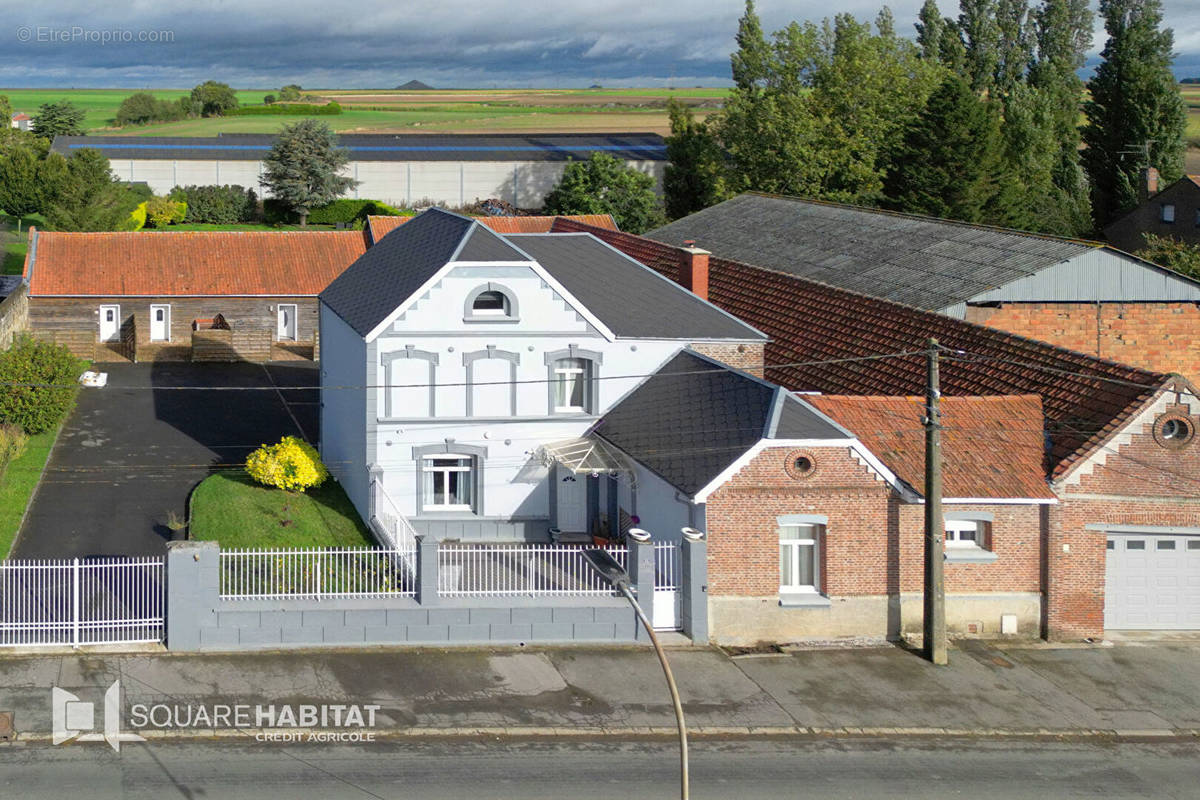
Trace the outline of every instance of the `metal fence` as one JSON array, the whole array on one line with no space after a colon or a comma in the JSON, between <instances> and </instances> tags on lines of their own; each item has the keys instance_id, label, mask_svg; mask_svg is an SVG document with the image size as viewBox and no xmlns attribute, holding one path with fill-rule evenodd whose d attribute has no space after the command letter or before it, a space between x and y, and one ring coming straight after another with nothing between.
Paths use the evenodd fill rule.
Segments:
<instances>
[{"instance_id":1,"label":"metal fence","mask_svg":"<svg viewBox=\"0 0 1200 800\"><path fill-rule=\"evenodd\" d=\"M582 554L586 547L575 545L506 544L471 545L467 544L441 544L438 551L438 593L445 596L607 596L615 594L611 584L592 569ZM628 551L626 547L616 546L606 549L622 567L626 567Z\"/></svg>"},{"instance_id":2,"label":"metal fence","mask_svg":"<svg viewBox=\"0 0 1200 800\"><path fill-rule=\"evenodd\" d=\"M0 646L39 646L161 642L164 634L164 558L154 557L74 560L20 560L0 562Z\"/></svg>"},{"instance_id":3,"label":"metal fence","mask_svg":"<svg viewBox=\"0 0 1200 800\"><path fill-rule=\"evenodd\" d=\"M403 551L415 551L417 546L417 533L407 518L398 508L390 496L384 489L380 481L373 479L369 488L375 499L375 518L379 524L375 529L382 537L387 548Z\"/></svg>"},{"instance_id":4,"label":"metal fence","mask_svg":"<svg viewBox=\"0 0 1200 800\"><path fill-rule=\"evenodd\" d=\"M266 550L238 549L220 551L220 597L227 600L267 598L306 598L310 599L415 596L416 580L412 565L415 561L415 551L361 547L357 548L283 549Z\"/></svg>"},{"instance_id":5,"label":"metal fence","mask_svg":"<svg viewBox=\"0 0 1200 800\"><path fill-rule=\"evenodd\" d=\"M680 545L673 542L655 542L655 591L676 591L679 587L680 561Z\"/></svg>"}]
</instances>

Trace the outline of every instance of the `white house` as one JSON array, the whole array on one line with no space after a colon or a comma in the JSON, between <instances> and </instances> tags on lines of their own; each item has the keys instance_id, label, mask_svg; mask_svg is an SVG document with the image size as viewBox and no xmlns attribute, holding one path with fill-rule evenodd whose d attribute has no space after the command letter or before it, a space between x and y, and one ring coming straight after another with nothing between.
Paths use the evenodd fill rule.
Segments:
<instances>
[{"instance_id":1,"label":"white house","mask_svg":"<svg viewBox=\"0 0 1200 800\"><path fill-rule=\"evenodd\" d=\"M368 520L376 510L410 521L414 531L439 538L545 541L551 530L571 535L617 532L621 509L636 509L631 480L617 479L636 470L624 454L598 437L583 438L611 408L686 347L709 352L761 352L764 335L588 234L529 234L501 236L471 219L433 208L382 238L321 293L321 454L361 514Z\"/></svg>"},{"instance_id":2,"label":"white house","mask_svg":"<svg viewBox=\"0 0 1200 800\"><path fill-rule=\"evenodd\" d=\"M21 112L17 112L12 114L10 122L11 127L19 130L26 131L32 130L32 118L27 114Z\"/></svg>"}]
</instances>

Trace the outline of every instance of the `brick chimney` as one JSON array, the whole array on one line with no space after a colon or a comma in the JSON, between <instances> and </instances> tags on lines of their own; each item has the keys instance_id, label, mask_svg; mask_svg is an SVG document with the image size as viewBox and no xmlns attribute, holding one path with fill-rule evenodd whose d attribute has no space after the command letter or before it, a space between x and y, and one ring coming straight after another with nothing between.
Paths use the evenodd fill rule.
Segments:
<instances>
[{"instance_id":1,"label":"brick chimney","mask_svg":"<svg viewBox=\"0 0 1200 800\"><path fill-rule=\"evenodd\" d=\"M681 284L702 299L708 300L709 268L709 261L710 251L695 247L695 240L685 240L684 245L680 250L681 256L681 268L680 272Z\"/></svg>"},{"instance_id":2,"label":"brick chimney","mask_svg":"<svg viewBox=\"0 0 1200 800\"><path fill-rule=\"evenodd\" d=\"M1160 175L1158 170L1152 167L1148 167L1141 170L1141 192L1143 202L1153 197L1159 193Z\"/></svg>"}]
</instances>

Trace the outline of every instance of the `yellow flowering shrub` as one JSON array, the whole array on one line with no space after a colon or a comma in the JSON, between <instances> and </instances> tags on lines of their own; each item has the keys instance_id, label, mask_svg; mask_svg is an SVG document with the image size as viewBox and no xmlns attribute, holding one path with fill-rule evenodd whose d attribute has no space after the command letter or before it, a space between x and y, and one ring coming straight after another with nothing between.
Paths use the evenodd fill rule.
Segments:
<instances>
[{"instance_id":1,"label":"yellow flowering shrub","mask_svg":"<svg viewBox=\"0 0 1200 800\"><path fill-rule=\"evenodd\" d=\"M309 488L321 485L329 476L328 471L314 448L299 438L285 435L278 444L261 446L246 459L246 471L250 477L261 484L291 491L304 491Z\"/></svg>"}]
</instances>

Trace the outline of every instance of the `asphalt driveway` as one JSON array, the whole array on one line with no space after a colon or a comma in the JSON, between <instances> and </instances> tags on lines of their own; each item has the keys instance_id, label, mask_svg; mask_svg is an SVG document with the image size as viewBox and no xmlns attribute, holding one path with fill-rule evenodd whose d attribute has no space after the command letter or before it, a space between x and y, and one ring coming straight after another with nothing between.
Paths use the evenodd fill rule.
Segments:
<instances>
[{"instance_id":1,"label":"asphalt driveway","mask_svg":"<svg viewBox=\"0 0 1200 800\"><path fill-rule=\"evenodd\" d=\"M307 361L273 364L105 364L109 385L100 389L81 389L78 405L60 435L10 558L63 558L105 555L159 555L171 535L166 523L170 511L184 517L190 490L222 464L238 464L257 446L301 431L315 444L319 414L316 365Z\"/></svg>"}]
</instances>

